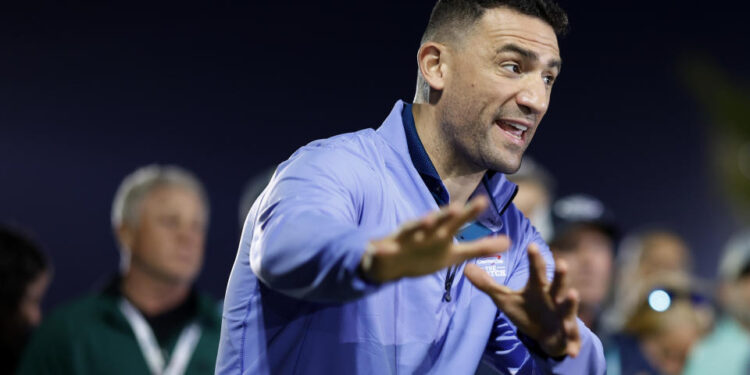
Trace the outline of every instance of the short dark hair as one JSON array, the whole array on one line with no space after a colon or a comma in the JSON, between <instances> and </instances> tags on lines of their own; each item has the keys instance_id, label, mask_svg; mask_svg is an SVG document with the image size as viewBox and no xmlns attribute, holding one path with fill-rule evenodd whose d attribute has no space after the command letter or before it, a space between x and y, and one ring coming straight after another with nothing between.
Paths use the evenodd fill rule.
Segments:
<instances>
[{"instance_id":1,"label":"short dark hair","mask_svg":"<svg viewBox=\"0 0 750 375\"><path fill-rule=\"evenodd\" d=\"M48 260L37 244L26 235L16 230L0 226L0 318L5 319L17 313L19 306L28 286L50 267Z\"/></svg>"},{"instance_id":2,"label":"short dark hair","mask_svg":"<svg viewBox=\"0 0 750 375\"><path fill-rule=\"evenodd\" d=\"M438 0L432 11L430 18L421 40L421 44L431 41L442 42L449 42L454 41L478 21L484 14L486 10L501 7L506 7L526 15L538 18L550 25L557 35L564 35L568 29L568 17L565 11L553 0ZM419 70L418 75L415 102L421 100L428 100L430 88Z\"/></svg>"},{"instance_id":3,"label":"short dark hair","mask_svg":"<svg viewBox=\"0 0 750 375\"><path fill-rule=\"evenodd\" d=\"M429 21L422 38L422 43L431 40L449 38L451 34L465 30L476 23L484 14L486 10L501 7L507 7L523 14L541 19L552 27L555 33L562 36L568 31L568 16L557 3L551 0L438 0L432 11Z\"/></svg>"}]
</instances>

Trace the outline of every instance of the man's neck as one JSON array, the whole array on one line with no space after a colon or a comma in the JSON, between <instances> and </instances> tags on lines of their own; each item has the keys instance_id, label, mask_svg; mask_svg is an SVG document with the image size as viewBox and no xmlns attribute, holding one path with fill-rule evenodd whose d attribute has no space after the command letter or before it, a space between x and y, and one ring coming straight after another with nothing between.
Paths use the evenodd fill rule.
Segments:
<instances>
[{"instance_id":1,"label":"man's neck","mask_svg":"<svg viewBox=\"0 0 750 375\"><path fill-rule=\"evenodd\" d=\"M435 115L434 107L428 104L420 103L414 103L412 108L416 129L423 146L438 173L450 196L451 202L456 202L462 204L466 203L481 181L486 171L466 164L458 155L452 145L446 144L445 137L440 136L438 120Z\"/></svg>"},{"instance_id":2,"label":"man's neck","mask_svg":"<svg viewBox=\"0 0 750 375\"><path fill-rule=\"evenodd\" d=\"M190 291L190 284L163 280L153 276L136 267L131 267L124 275L122 281L122 293L128 300L146 316L155 316L173 309L185 301Z\"/></svg>"}]
</instances>

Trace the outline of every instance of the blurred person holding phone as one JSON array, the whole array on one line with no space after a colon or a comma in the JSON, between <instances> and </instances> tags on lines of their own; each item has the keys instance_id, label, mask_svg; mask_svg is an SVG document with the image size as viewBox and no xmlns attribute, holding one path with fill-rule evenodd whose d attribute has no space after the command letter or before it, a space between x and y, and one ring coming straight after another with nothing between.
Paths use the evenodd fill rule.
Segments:
<instances>
[{"instance_id":1,"label":"blurred person holding phone","mask_svg":"<svg viewBox=\"0 0 750 375\"><path fill-rule=\"evenodd\" d=\"M649 286L644 284L660 274L684 274L689 275L691 272L692 260L689 247L685 240L675 232L659 227L654 226L648 229L644 229L628 234L620 243L615 261L616 274L612 296L612 302L603 313L601 319L601 329L606 334L619 332L624 328L627 318L632 315L643 297L639 294Z\"/></svg>"},{"instance_id":2,"label":"blurred person holding phone","mask_svg":"<svg viewBox=\"0 0 750 375\"><path fill-rule=\"evenodd\" d=\"M713 307L707 293L690 275L683 272L674 271L650 275L641 285L642 289L638 291L639 298L634 310L626 319L623 330L609 337L605 342L605 352L607 359L607 374L612 375L682 375L689 354L694 346L713 325Z\"/></svg>"}]
</instances>

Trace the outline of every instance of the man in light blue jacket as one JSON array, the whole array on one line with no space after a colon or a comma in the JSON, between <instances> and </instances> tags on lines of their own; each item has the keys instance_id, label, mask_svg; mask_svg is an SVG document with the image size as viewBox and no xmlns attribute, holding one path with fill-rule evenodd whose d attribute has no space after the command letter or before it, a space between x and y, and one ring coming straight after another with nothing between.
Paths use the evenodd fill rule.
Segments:
<instances>
[{"instance_id":1,"label":"man in light blue jacket","mask_svg":"<svg viewBox=\"0 0 750 375\"><path fill-rule=\"evenodd\" d=\"M602 374L605 366L599 339L576 318L578 293L567 288L565 265L554 265L549 249L527 219L511 204L517 188L503 176L518 169L524 152L548 106L552 86L561 66L556 35L567 27L567 16L557 5L545 0L496 1L442 0L435 5L418 53L419 75L414 105L398 101L378 131L369 129L313 142L297 151L281 165L249 213L226 292L217 374L474 374L481 360L494 371L511 374L553 373Z\"/></svg>"}]
</instances>

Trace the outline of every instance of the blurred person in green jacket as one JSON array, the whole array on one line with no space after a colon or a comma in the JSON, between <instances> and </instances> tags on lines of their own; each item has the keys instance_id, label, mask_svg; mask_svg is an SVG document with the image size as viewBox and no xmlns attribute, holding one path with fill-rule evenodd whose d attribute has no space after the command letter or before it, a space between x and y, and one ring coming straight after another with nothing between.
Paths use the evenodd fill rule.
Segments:
<instances>
[{"instance_id":1,"label":"blurred person in green jacket","mask_svg":"<svg viewBox=\"0 0 750 375\"><path fill-rule=\"evenodd\" d=\"M178 167L150 165L137 170L124 179L115 196L112 212L112 226L121 250L121 272L101 291L71 302L51 313L34 335L20 367L20 374L203 374L212 372L215 365L220 327L220 313L217 303L196 291L193 284L202 267L209 206L203 186L191 173Z\"/></svg>"}]
</instances>

